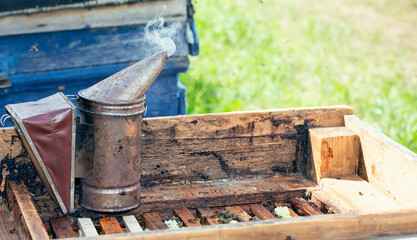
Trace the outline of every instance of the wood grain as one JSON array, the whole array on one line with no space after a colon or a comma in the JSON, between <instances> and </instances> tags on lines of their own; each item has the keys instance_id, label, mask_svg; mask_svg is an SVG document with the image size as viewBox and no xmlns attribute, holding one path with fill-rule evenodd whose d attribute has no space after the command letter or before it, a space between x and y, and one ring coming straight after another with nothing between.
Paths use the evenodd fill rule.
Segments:
<instances>
[{"instance_id":1,"label":"wood grain","mask_svg":"<svg viewBox=\"0 0 417 240\"><path fill-rule=\"evenodd\" d=\"M75 237L75 234L69 221L66 217L61 218L51 219L50 222L52 229L56 238L68 238Z\"/></svg>"},{"instance_id":2,"label":"wood grain","mask_svg":"<svg viewBox=\"0 0 417 240\"><path fill-rule=\"evenodd\" d=\"M310 201L314 203L323 213L333 213L337 214L342 213L354 212L351 206L339 202L333 197L322 189L317 189L319 190L315 190L311 191L311 197Z\"/></svg>"},{"instance_id":3,"label":"wood grain","mask_svg":"<svg viewBox=\"0 0 417 240\"><path fill-rule=\"evenodd\" d=\"M385 195L359 176L346 176L339 179L327 178L323 178L320 185L323 190L337 200L334 202L343 202L347 205L351 207L355 212L369 212L382 211L399 209L403 208L392 199Z\"/></svg>"},{"instance_id":4,"label":"wood grain","mask_svg":"<svg viewBox=\"0 0 417 240\"><path fill-rule=\"evenodd\" d=\"M197 208L197 213L199 217L202 221L203 224L208 225L218 225L218 219L217 215L213 215L214 212L209 208Z\"/></svg>"},{"instance_id":5,"label":"wood grain","mask_svg":"<svg viewBox=\"0 0 417 240\"><path fill-rule=\"evenodd\" d=\"M1 204L0 205L0 240L18 240L19 238L16 229L14 225L13 219L10 212L8 211L6 206Z\"/></svg>"},{"instance_id":6,"label":"wood grain","mask_svg":"<svg viewBox=\"0 0 417 240\"><path fill-rule=\"evenodd\" d=\"M38 214L27 190L25 186L22 182L18 182L8 181L6 185L7 193L7 198L9 206L12 210L12 215L18 231L19 235L21 239L48 239L49 237Z\"/></svg>"},{"instance_id":7,"label":"wood grain","mask_svg":"<svg viewBox=\"0 0 417 240\"><path fill-rule=\"evenodd\" d=\"M314 180L318 185L321 178L339 177L349 175L353 175L357 173L359 158L359 143L360 145L359 137L351 130L345 127L333 127L329 128L314 128L309 130L312 153L312 158L314 169L310 170L315 172L310 174L314 176Z\"/></svg>"},{"instance_id":8,"label":"wood grain","mask_svg":"<svg viewBox=\"0 0 417 240\"><path fill-rule=\"evenodd\" d=\"M411 151L383 134L379 131L373 128L353 115L345 116L346 127L352 130L360 137L362 154L359 163L359 175L366 180L372 185L397 202L404 207L417 207L417 191L410 191L410 187L408 183L412 183L417 182L417 155Z\"/></svg>"},{"instance_id":9,"label":"wood grain","mask_svg":"<svg viewBox=\"0 0 417 240\"><path fill-rule=\"evenodd\" d=\"M258 218L261 220L274 219L276 218L271 212L262 205L260 204L252 204L251 206L250 204L250 209L253 214Z\"/></svg>"},{"instance_id":10,"label":"wood grain","mask_svg":"<svg viewBox=\"0 0 417 240\"><path fill-rule=\"evenodd\" d=\"M301 198L294 198L290 200L290 202L291 206L298 211L300 211L302 212L304 216L321 215L325 214L323 213L316 207L313 204L306 200Z\"/></svg>"},{"instance_id":11,"label":"wood grain","mask_svg":"<svg viewBox=\"0 0 417 240\"><path fill-rule=\"evenodd\" d=\"M246 222L250 221L251 217L251 216L240 207L238 206L231 206L224 208L229 211L236 214L242 221Z\"/></svg>"},{"instance_id":12,"label":"wood grain","mask_svg":"<svg viewBox=\"0 0 417 240\"><path fill-rule=\"evenodd\" d=\"M143 219L147 228L150 230L157 230L164 229L168 229L168 227L162 220L162 218L160 214L156 212L150 212L152 213L147 213L143 214Z\"/></svg>"},{"instance_id":13,"label":"wood grain","mask_svg":"<svg viewBox=\"0 0 417 240\"><path fill-rule=\"evenodd\" d=\"M179 209L174 209L174 214L178 215L178 216L187 228L188 227L192 227L201 226L200 222L198 221L197 220L188 209L184 208L177 208Z\"/></svg>"},{"instance_id":14,"label":"wood grain","mask_svg":"<svg viewBox=\"0 0 417 240\"><path fill-rule=\"evenodd\" d=\"M106 217L108 218L103 218L99 219L100 226L104 234L108 235L112 234L116 234L123 233L123 231L115 217Z\"/></svg>"},{"instance_id":15,"label":"wood grain","mask_svg":"<svg viewBox=\"0 0 417 240\"><path fill-rule=\"evenodd\" d=\"M281 219L265 221L259 221L244 223L237 225L233 225L227 224L215 226L208 226L201 228L179 229L177 230L148 232L137 234L127 234L119 235L117 239L124 240L143 240L188 239L210 240L213 239L226 239L231 240L254 239L264 240L275 239L321 239L328 240L339 239L343 240L352 239L363 239L413 234L417 234L416 222L417 222L417 209L410 209L408 210L390 211L382 213L362 214L344 214L313 216Z\"/></svg>"}]
</instances>

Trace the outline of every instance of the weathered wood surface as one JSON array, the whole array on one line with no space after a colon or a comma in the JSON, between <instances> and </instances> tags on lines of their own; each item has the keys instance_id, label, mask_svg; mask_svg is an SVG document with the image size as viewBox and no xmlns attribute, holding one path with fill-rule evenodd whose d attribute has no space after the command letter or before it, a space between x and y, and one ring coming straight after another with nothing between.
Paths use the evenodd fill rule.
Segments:
<instances>
[{"instance_id":1,"label":"weathered wood surface","mask_svg":"<svg viewBox=\"0 0 417 240\"><path fill-rule=\"evenodd\" d=\"M7 210L6 206L0 203L0 240L17 240L19 239L14 223L13 219L10 212Z\"/></svg>"},{"instance_id":2,"label":"weathered wood surface","mask_svg":"<svg viewBox=\"0 0 417 240\"><path fill-rule=\"evenodd\" d=\"M7 35L34 33L56 31L84 29L87 25L93 28L111 27L140 24L146 24L150 19L154 19L157 14L158 9L162 9L165 4L164 11L160 11L162 16L169 22L180 21L185 21L187 18L187 5L186 0L169 0L167 1L159 1L141 2L134 4L126 4L114 6L106 6L91 8L86 7L81 4L71 4L74 9L70 9L54 10L61 8L59 6L55 7L48 8L56 11L52 11L34 14L25 14L29 11L29 13L39 11L39 9L31 9L22 14L14 16L9 16L0 18L0 29L4 30L0 32L0 36ZM91 1L95 6L97 1Z\"/></svg>"},{"instance_id":3,"label":"weathered wood surface","mask_svg":"<svg viewBox=\"0 0 417 240\"><path fill-rule=\"evenodd\" d=\"M357 173L359 158L359 147L360 141L358 136L351 130L345 127L333 127L329 128L315 128L309 130L310 136L310 142L312 154L311 160L313 161L314 168L309 170L314 172L310 175L315 176L314 180L318 185L321 178L339 177L349 175L353 175Z\"/></svg>"},{"instance_id":4,"label":"weathered wood surface","mask_svg":"<svg viewBox=\"0 0 417 240\"><path fill-rule=\"evenodd\" d=\"M75 237L75 234L69 221L66 217L61 218L51 219L50 222L52 229L56 238L68 238Z\"/></svg>"},{"instance_id":5,"label":"weathered wood surface","mask_svg":"<svg viewBox=\"0 0 417 240\"><path fill-rule=\"evenodd\" d=\"M174 209L174 214L175 214L179 217L186 227L192 227L201 226L200 222L198 221L197 220L187 208L177 208L179 209Z\"/></svg>"},{"instance_id":6,"label":"weathered wood surface","mask_svg":"<svg viewBox=\"0 0 417 240\"><path fill-rule=\"evenodd\" d=\"M202 240L209 239L227 239L231 240L254 239L264 240L275 239L327 239L331 240L336 239L363 239L387 236L397 236L409 234L417 234L417 210L411 209L406 211L391 211L382 213L364 214L349 214L327 215L291 218L233 224L200 227L167 231L162 231L148 232L137 234L122 234L117 237L121 240L139 240L144 239L148 240L181 239L198 239ZM103 236L99 239L111 239Z\"/></svg>"},{"instance_id":7,"label":"weathered wood surface","mask_svg":"<svg viewBox=\"0 0 417 240\"><path fill-rule=\"evenodd\" d=\"M294 198L290 200L290 204L291 204L293 208L297 210L297 213L300 212L305 216L319 215L323 215L323 213L316 207L313 204L306 200L301 198Z\"/></svg>"},{"instance_id":8,"label":"weathered wood surface","mask_svg":"<svg viewBox=\"0 0 417 240\"><path fill-rule=\"evenodd\" d=\"M307 160L307 128L312 127L325 127L344 126L344 115L354 113L350 107L336 107L308 108L225 113L151 118L144 118L144 130L142 158L142 184L147 185L150 181L167 180L171 181L190 180L201 180L237 177L244 175L272 175L279 173L306 172L305 164ZM11 150L18 155L24 152L19 138L13 128L3 128L0 137L0 142L4 142L0 149L0 159L7 157Z\"/></svg>"},{"instance_id":9,"label":"weathered wood surface","mask_svg":"<svg viewBox=\"0 0 417 240\"><path fill-rule=\"evenodd\" d=\"M162 220L162 218L160 214L156 212L149 212L151 213L147 213L143 214L143 219L147 228L150 230L157 230L164 229L168 229L168 227Z\"/></svg>"},{"instance_id":10,"label":"weathered wood surface","mask_svg":"<svg viewBox=\"0 0 417 240\"><path fill-rule=\"evenodd\" d=\"M355 175L356 176L346 176L339 179L327 178L323 178L320 185L322 189L337 200L333 202L345 202L348 206L352 207L353 211L358 212L371 212L393 210L399 209L403 208L392 199L385 195L370 184L366 181L360 177Z\"/></svg>"},{"instance_id":11,"label":"weathered wood surface","mask_svg":"<svg viewBox=\"0 0 417 240\"><path fill-rule=\"evenodd\" d=\"M379 190L397 202L402 206L407 208L412 207L417 207L417 191L410 190L415 182L417 182L417 155L408 149L383 134L357 118L355 115L345 116L346 127L350 128L360 137L362 154L359 163L359 175Z\"/></svg>"},{"instance_id":12,"label":"weathered wood surface","mask_svg":"<svg viewBox=\"0 0 417 240\"><path fill-rule=\"evenodd\" d=\"M225 210L228 210L233 213L237 215L242 221L247 222L251 219L251 216L247 213L239 206L228 206L230 207L226 207Z\"/></svg>"},{"instance_id":13,"label":"weathered wood surface","mask_svg":"<svg viewBox=\"0 0 417 240\"><path fill-rule=\"evenodd\" d=\"M334 214L345 213L354 212L351 206L335 202L338 201L333 197L321 189L317 189L319 190L315 190L311 191L311 197L310 201L317 205L317 206L320 210L321 211L325 213L336 213Z\"/></svg>"},{"instance_id":14,"label":"weathered wood surface","mask_svg":"<svg viewBox=\"0 0 417 240\"><path fill-rule=\"evenodd\" d=\"M259 219L262 220L275 219L276 217L267 209L262 205L260 204L252 204L251 206L250 204L250 209L253 214Z\"/></svg>"},{"instance_id":15,"label":"weathered wood surface","mask_svg":"<svg viewBox=\"0 0 417 240\"><path fill-rule=\"evenodd\" d=\"M10 209L12 209L12 215L17 228L17 230L21 239L34 239L32 240L41 239L48 239L49 237L38 214L27 190L23 183L19 182L8 181L6 185L7 200L9 205Z\"/></svg>"},{"instance_id":16,"label":"weathered wood surface","mask_svg":"<svg viewBox=\"0 0 417 240\"><path fill-rule=\"evenodd\" d=\"M114 217L106 217L108 218L103 218L99 219L100 226L104 234L108 235L113 234L118 234L123 233L123 231L116 218Z\"/></svg>"},{"instance_id":17,"label":"weathered wood surface","mask_svg":"<svg viewBox=\"0 0 417 240\"><path fill-rule=\"evenodd\" d=\"M237 180L222 180L210 181L202 183L193 183L156 185L142 189L141 204L137 209L129 211L132 214L153 211L164 211L185 206L189 208L225 206L232 205L258 203L264 201L288 201L290 198L302 196L306 189L316 189L314 183L305 179L300 175L293 175L285 177L270 177L261 179L255 178L244 178Z\"/></svg>"},{"instance_id":18,"label":"weathered wood surface","mask_svg":"<svg viewBox=\"0 0 417 240\"><path fill-rule=\"evenodd\" d=\"M273 110L195 115L169 117L145 118L143 126L144 135L143 139L142 166L142 178L144 182L158 179L185 180L198 180L215 179L245 175L262 175L305 171L307 144L308 127L315 126L325 127L344 126L343 116L353 112L350 107L338 107L308 108Z\"/></svg>"},{"instance_id":19,"label":"weathered wood surface","mask_svg":"<svg viewBox=\"0 0 417 240\"><path fill-rule=\"evenodd\" d=\"M214 212L209 208L198 208L197 211L197 213L199 217L202 221L203 224L208 225L218 225L218 219L217 215L213 215Z\"/></svg>"}]
</instances>

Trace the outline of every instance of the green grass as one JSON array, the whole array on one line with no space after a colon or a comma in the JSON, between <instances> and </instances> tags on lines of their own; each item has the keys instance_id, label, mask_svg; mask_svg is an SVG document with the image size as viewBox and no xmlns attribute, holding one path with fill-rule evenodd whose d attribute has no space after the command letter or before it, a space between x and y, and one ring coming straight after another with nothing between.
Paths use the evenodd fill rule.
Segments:
<instances>
[{"instance_id":1,"label":"green grass","mask_svg":"<svg viewBox=\"0 0 417 240\"><path fill-rule=\"evenodd\" d=\"M181 80L188 88L188 104L189 114L202 113L279 108L334 105L348 105L353 107L357 116L417 153L417 9L415 0L368 0L364 1L354 0L335 1L331 0L314 1L310 0L301 1L267 0L262 4L255 0L237 1L194 1L197 12L195 16L200 39L200 56L191 58L190 70L181 76Z\"/></svg>"}]
</instances>

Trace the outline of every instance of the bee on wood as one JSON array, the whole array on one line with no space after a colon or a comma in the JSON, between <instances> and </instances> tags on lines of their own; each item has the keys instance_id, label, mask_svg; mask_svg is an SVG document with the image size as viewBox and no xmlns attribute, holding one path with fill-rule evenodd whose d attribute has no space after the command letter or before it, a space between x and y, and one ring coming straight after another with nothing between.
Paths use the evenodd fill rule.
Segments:
<instances>
[{"instance_id":1,"label":"bee on wood","mask_svg":"<svg viewBox=\"0 0 417 240\"><path fill-rule=\"evenodd\" d=\"M30 47L30 51L38 52L39 51L37 47L38 44L37 43L35 44Z\"/></svg>"},{"instance_id":2,"label":"bee on wood","mask_svg":"<svg viewBox=\"0 0 417 240\"><path fill-rule=\"evenodd\" d=\"M333 208L331 206L328 210L328 214L333 214Z\"/></svg>"},{"instance_id":3,"label":"bee on wood","mask_svg":"<svg viewBox=\"0 0 417 240\"><path fill-rule=\"evenodd\" d=\"M306 198L309 199L311 198L312 192L310 190L306 190L305 195Z\"/></svg>"},{"instance_id":4,"label":"bee on wood","mask_svg":"<svg viewBox=\"0 0 417 240\"><path fill-rule=\"evenodd\" d=\"M193 223L194 223L198 220L195 218L190 218L189 217L188 222Z\"/></svg>"}]
</instances>

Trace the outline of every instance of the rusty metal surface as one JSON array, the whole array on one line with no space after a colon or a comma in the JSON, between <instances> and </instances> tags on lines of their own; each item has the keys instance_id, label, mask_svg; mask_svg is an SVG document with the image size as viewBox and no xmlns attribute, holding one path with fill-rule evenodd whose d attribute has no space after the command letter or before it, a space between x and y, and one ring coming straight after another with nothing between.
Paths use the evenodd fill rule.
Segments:
<instances>
[{"instance_id":1,"label":"rusty metal surface","mask_svg":"<svg viewBox=\"0 0 417 240\"><path fill-rule=\"evenodd\" d=\"M75 107L62 93L58 93L34 102L29 102L7 105L6 109L11 116L16 128L23 139L27 144L27 149L41 177L53 198L61 208L64 213L72 212L74 208L74 155L75 151L74 147L75 139Z\"/></svg>"},{"instance_id":2,"label":"rusty metal surface","mask_svg":"<svg viewBox=\"0 0 417 240\"><path fill-rule=\"evenodd\" d=\"M96 211L109 212L125 211L140 206L140 190L142 135L142 114L145 110L145 92L159 74L167 60L167 52L161 52L143 60L80 92L77 104L80 111L80 123L92 127L92 131L89 135L92 139L89 144L85 144L83 157L80 161L84 162L86 166L92 166L91 170L84 173L85 177L82 181L82 194L80 204L85 208Z\"/></svg>"}]
</instances>

